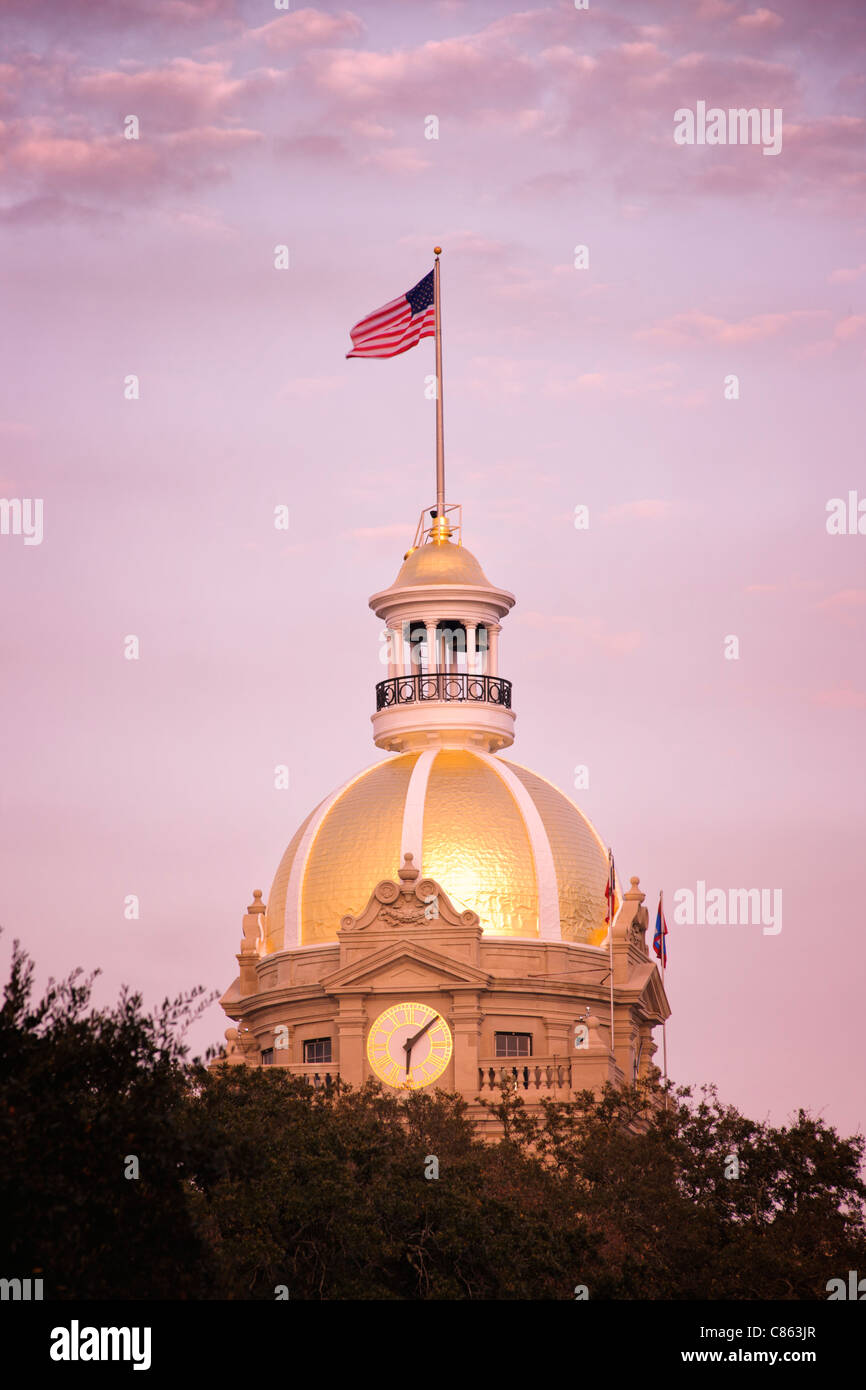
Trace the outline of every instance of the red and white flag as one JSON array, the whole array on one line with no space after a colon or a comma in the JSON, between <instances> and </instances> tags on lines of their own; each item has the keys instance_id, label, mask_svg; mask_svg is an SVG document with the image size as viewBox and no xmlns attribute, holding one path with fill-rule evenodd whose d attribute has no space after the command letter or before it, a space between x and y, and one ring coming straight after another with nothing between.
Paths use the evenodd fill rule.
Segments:
<instances>
[{"instance_id":1,"label":"red and white flag","mask_svg":"<svg viewBox=\"0 0 866 1390\"><path fill-rule=\"evenodd\" d=\"M361 320L350 331L353 347L346 357L387 358L401 354L418 343L421 338L435 335L434 271L431 271L409 291Z\"/></svg>"}]
</instances>

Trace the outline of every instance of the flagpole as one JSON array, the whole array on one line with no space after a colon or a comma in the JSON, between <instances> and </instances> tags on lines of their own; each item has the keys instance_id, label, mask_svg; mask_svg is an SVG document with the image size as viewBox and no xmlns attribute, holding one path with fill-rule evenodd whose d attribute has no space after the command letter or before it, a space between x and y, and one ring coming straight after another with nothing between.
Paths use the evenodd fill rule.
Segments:
<instances>
[{"instance_id":1,"label":"flagpole","mask_svg":"<svg viewBox=\"0 0 866 1390\"><path fill-rule=\"evenodd\" d=\"M445 515L444 449L442 352L440 269L440 261L441 247L437 246L434 250L434 297L435 343L436 397L436 506L437 518L441 523Z\"/></svg>"},{"instance_id":2,"label":"flagpole","mask_svg":"<svg viewBox=\"0 0 866 1390\"><path fill-rule=\"evenodd\" d=\"M614 1003L614 968L613 933L615 898L615 872L612 852L609 848L609 942L610 1018L611 1051L616 1069L615 1042Z\"/></svg>"},{"instance_id":3,"label":"flagpole","mask_svg":"<svg viewBox=\"0 0 866 1390\"><path fill-rule=\"evenodd\" d=\"M661 931L661 958L663 989L664 990L666 959L665 920L663 905L663 890L660 890L660 904L659 908ZM663 1019L663 1058L664 1080L668 1080L667 1063L666 1034L666 1019Z\"/></svg>"}]
</instances>

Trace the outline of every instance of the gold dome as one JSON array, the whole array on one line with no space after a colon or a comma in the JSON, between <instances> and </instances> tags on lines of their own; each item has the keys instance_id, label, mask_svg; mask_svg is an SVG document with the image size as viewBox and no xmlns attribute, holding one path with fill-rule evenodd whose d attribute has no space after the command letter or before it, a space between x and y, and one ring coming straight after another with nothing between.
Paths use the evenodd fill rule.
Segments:
<instances>
[{"instance_id":1,"label":"gold dome","mask_svg":"<svg viewBox=\"0 0 866 1390\"><path fill-rule=\"evenodd\" d=\"M485 934L523 938L563 940L599 946L606 940L607 852L590 822L562 792L531 771L492 755L464 748L409 752L372 765L320 804L301 826L284 854L271 888L265 926L267 954L289 947L335 941L342 916L361 913L378 881L394 878L408 849L424 876L438 881L457 908L477 911Z\"/></svg>"},{"instance_id":2,"label":"gold dome","mask_svg":"<svg viewBox=\"0 0 866 1390\"><path fill-rule=\"evenodd\" d=\"M464 547L448 541L423 544L409 553L402 566L393 587L416 586L433 584L476 585L489 588L490 584L476 558Z\"/></svg>"}]
</instances>

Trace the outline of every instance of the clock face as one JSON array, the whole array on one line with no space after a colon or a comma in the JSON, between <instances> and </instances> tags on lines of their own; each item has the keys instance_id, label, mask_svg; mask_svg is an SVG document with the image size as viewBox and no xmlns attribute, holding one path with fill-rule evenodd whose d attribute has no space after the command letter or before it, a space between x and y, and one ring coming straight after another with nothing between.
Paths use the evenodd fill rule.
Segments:
<instances>
[{"instance_id":1,"label":"clock face","mask_svg":"<svg viewBox=\"0 0 866 1390\"><path fill-rule=\"evenodd\" d=\"M368 1035L367 1054L371 1068L379 1079L395 1089L418 1089L429 1085L440 1077L447 1066L453 1051L452 1035L444 1017L428 1005L415 1002L401 1002L384 1011L373 1024Z\"/></svg>"}]
</instances>

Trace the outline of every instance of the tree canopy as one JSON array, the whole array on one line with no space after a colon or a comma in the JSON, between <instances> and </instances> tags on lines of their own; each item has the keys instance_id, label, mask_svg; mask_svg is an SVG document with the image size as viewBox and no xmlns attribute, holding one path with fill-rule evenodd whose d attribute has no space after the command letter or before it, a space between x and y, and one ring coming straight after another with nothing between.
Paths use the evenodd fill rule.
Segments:
<instances>
[{"instance_id":1,"label":"tree canopy","mask_svg":"<svg viewBox=\"0 0 866 1390\"><path fill-rule=\"evenodd\" d=\"M569 1300L583 1286L591 1299L824 1299L827 1280L866 1266L862 1136L841 1137L834 1128L802 1111L785 1126L750 1120L706 1086L700 1094L648 1084L528 1110L513 1083L485 1107L498 1138L482 1140L463 1099L440 1091L399 1096L374 1083L317 1089L280 1067L257 1069L189 1060L183 1032L211 1001L198 988L146 1014L140 997L125 990L114 1008L97 1010L91 1003L93 978L74 974L33 1003L33 964L16 943L0 1016L0 1227L7 1275L43 1277L46 1298L266 1299L389 1300Z\"/></svg>"}]
</instances>

